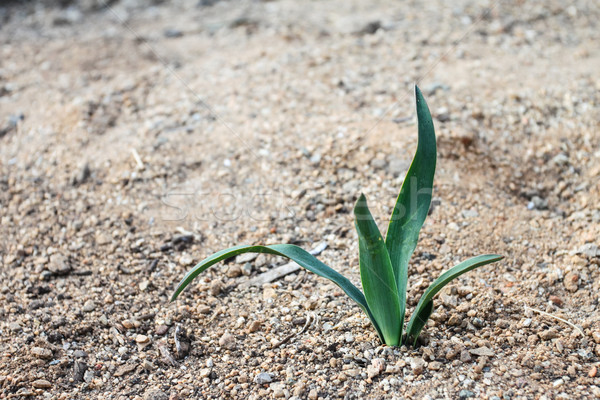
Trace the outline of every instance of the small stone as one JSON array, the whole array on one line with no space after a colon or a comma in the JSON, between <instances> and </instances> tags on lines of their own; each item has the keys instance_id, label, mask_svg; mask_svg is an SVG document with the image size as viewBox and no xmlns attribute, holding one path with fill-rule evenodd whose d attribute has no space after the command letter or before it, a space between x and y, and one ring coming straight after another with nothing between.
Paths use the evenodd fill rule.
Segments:
<instances>
[{"instance_id":1,"label":"small stone","mask_svg":"<svg viewBox=\"0 0 600 400\"><path fill-rule=\"evenodd\" d=\"M77 358L87 358L88 354L85 351L81 350L75 350L73 354L74 357Z\"/></svg>"},{"instance_id":2,"label":"small stone","mask_svg":"<svg viewBox=\"0 0 600 400\"><path fill-rule=\"evenodd\" d=\"M600 344L600 331L595 331L593 332L592 333L592 339L593 339L595 343Z\"/></svg>"},{"instance_id":3,"label":"small stone","mask_svg":"<svg viewBox=\"0 0 600 400\"><path fill-rule=\"evenodd\" d=\"M69 274L72 269L71 265L66 257L61 254L56 253L52 255L48 264L48 269L52 274L61 276Z\"/></svg>"},{"instance_id":4,"label":"small stone","mask_svg":"<svg viewBox=\"0 0 600 400\"><path fill-rule=\"evenodd\" d=\"M588 376L591 378L593 378L597 376L597 368L596 366L592 366L588 373Z\"/></svg>"},{"instance_id":5,"label":"small stone","mask_svg":"<svg viewBox=\"0 0 600 400\"><path fill-rule=\"evenodd\" d=\"M261 325L260 321L256 320L250 322L247 329L249 333L253 333L258 331L261 327Z\"/></svg>"},{"instance_id":6,"label":"small stone","mask_svg":"<svg viewBox=\"0 0 600 400\"><path fill-rule=\"evenodd\" d=\"M285 396L285 390L284 392L285 387L283 384L279 383L277 384L275 384L271 385L271 389L273 390L273 397L276 398L284 398Z\"/></svg>"},{"instance_id":7,"label":"small stone","mask_svg":"<svg viewBox=\"0 0 600 400\"><path fill-rule=\"evenodd\" d=\"M452 360L458 356L460 352L459 348L457 347L449 347L445 349L445 358L448 360Z\"/></svg>"},{"instance_id":8,"label":"small stone","mask_svg":"<svg viewBox=\"0 0 600 400\"><path fill-rule=\"evenodd\" d=\"M161 324L162 325L157 325L155 329L155 333L158 335L162 335L161 336L167 333L168 329L169 329L167 325Z\"/></svg>"},{"instance_id":9,"label":"small stone","mask_svg":"<svg viewBox=\"0 0 600 400\"><path fill-rule=\"evenodd\" d=\"M9 330L13 332L18 332L22 330L22 329L21 325L17 322L11 322L9 325Z\"/></svg>"},{"instance_id":10,"label":"small stone","mask_svg":"<svg viewBox=\"0 0 600 400\"><path fill-rule=\"evenodd\" d=\"M479 348L470 350L469 353L473 355L480 356L484 356L491 357L495 355L493 351L490 349L484 346Z\"/></svg>"},{"instance_id":11,"label":"small stone","mask_svg":"<svg viewBox=\"0 0 600 400\"><path fill-rule=\"evenodd\" d=\"M36 357L42 359L48 359L52 358L52 352L51 350L39 347L34 347L31 349L31 353Z\"/></svg>"},{"instance_id":12,"label":"small stone","mask_svg":"<svg viewBox=\"0 0 600 400\"><path fill-rule=\"evenodd\" d=\"M550 301L554 304L560 307L563 305L563 302L561 298L557 296L553 295L550 295L549 298Z\"/></svg>"},{"instance_id":13,"label":"small stone","mask_svg":"<svg viewBox=\"0 0 600 400\"><path fill-rule=\"evenodd\" d=\"M236 263L239 264L244 264L252 261L256 259L258 255L259 254L253 253L243 253L245 254L238 255L235 260Z\"/></svg>"},{"instance_id":14,"label":"small stone","mask_svg":"<svg viewBox=\"0 0 600 400\"><path fill-rule=\"evenodd\" d=\"M353 343L355 339L353 335L349 332L348 331L345 335L345 342L348 343Z\"/></svg>"},{"instance_id":15,"label":"small stone","mask_svg":"<svg viewBox=\"0 0 600 400\"><path fill-rule=\"evenodd\" d=\"M93 370L87 369L89 370L86 370L83 376L83 380L88 383L92 382L95 376L95 374ZM116 377L116 374L115 375Z\"/></svg>"},{"instance_id":16,"label":"small stone","mask_svg":"<svg viewBox=\"0 0 600 400\"><path fill-rule=\"evenodd\" d=\"M472 321L473 326L480 328L484 327L485 324L484 321L479 318L475 317Z\"/></svg>"},{"instance_id":17,"label":"small stone","mask_svg":"<svg viewBox=\"0 0 600 400\"><path fill-rule=\"evenodd\" d=\"M393 158L389 160L388 167L387 169L390 174L396 177L407 172L407 171L410 166L410 162L406 160L397 158Z\"/></svg>"},{"instance_id":18,"label":"small stone","mask_svg":"<svg viewBox=\"0 0 600 400\"><path fill-rule=\"evenodd\" d=\"M222 289L222 283L218 280L216 280L211 283L209 291L211 295L216 297L217 296L221 293Z\"/></svg>"},{"instance_id":19,"label":"small stone","mask_svg":"<svg viewBox=\"0 0 600 400\"><path fill-rule=\"evenodd\" d=\"M436 370L436 371L441 369L442 365L442 363L438 361L433 361L428 364L428 368L431 370Z\"/></svg>"},{"instance_id":20,"label":"small stone","mask_svg":"<svg viewBox=\"0 0 600 400\"><path fill-rule=\"evenodd\" d=\"M160 390L152 390L145 394L144 399L145 400L169 400L169 398L168 394Z\"/></svg>"},{"instance_id":21,"label":"small stone","mask_svg":"<svg viewBox=\"0 0 600 400\"><path fill-rule=\"evenodd\" d=\"M277 298L277 293L275 289L271 287L267 287L263 289L263 300L267 301L268 300L273 300Z\"/></svg>"},{"instance_id":22,"label":"small stone","mask_svg":"<svg viewBox=\"0 0 600 400\"><path fill-rule=\"evenodd\" d=\"M376 170L384 169L386 167L387 163L384 159L376 158L374 158L370 163L371 167Z\"/></svg>"},{"instance_id":23,"label":"small stone","mask_svg":"<svg viewBox=\"0 0 600 400\"><path fill-rule=\"evenodd\" d=\"M375 358L371 360L371 364L367 367L367 375L369 379L371 379L381 374L385 368L385 361L381 358Z\"/></svg>"},{"instance_id":24,"label":"small stone","mask_svg":"<svg viewBox=\"0 0 600 400\"><path fill-rule=\"evenodd\" d=\"M219 345L228 349L234 349L236 346L236 340L234 336L227 332L221 336L219 340Z\"/></svg>"},{"instance_id":25,"label":"small stone","mask_svg":"<svg viewBox=\"0 0 600 400\"><path fill-rule=\"evenodd\" d=\"M459 392L459 398L462 399L468 398L475 397L475 393L469 390L464 389Z\"/></svg>"},{"instance_id":26,"label":"small stone","mask_svg":"<svg viewBox=\"0 0 600 400\"><path fill-rule=\"evenodd\" d=\"M73 378L75 382L80 382L84 380L84 376L88 368L87 364L84 362L79 360L74 362L73 367Z\"/></svg>"},{"instance_id":27,"label":"small stone","mask_svg":"<svg viewBox=\"0 0 600 400\"><path fill-rule=\"evenodd\" d=\"M271 383L273 379L272 373L262 372L258 374L257 374L254 379L254 383L261 385L264 384Z\"/></svg>"},{"instance_id":28,"label":"small stone","mask_svg":"<svg viewBox=\"0 0 600 400\"><path fill-rule=\"evenodd\" d=\"M592 259L590 258L600 257L600 249L597 244L587 243L578 249L575 253L585 255L586 257Z\"/></svg>"},{"instance_id":29,"label":"small stone","mask_svg":"<svg viewBox=\"0 0 600 400\"><path fill-rule=\"evenodd\" d=\"M462 350L460 354L460 361L464 363L470 362L472 359L471 355L470 355L469 351L465 350Z\"/></svg>"},{"instance_id":30,"label":"small stone","mask_svg":"<svg viewBox=\"0 0 600 400\"><path fill-rule=\"evenodd\" d=\"M197 311L201 314L210 314L212 310L210 306L201 304L201 305L198 306Z\"/></svg>"},{"instance_id":31,"label":"small stone","mask_svg":"<svg viewBox=\"0 0 600 400\"><path fill-rule=\"evenodd\" d=\"M318 398L318 391L315 389L311 389L308 394L308 399L313 400L317 400Z\"/></svg>"},{"instance_id":32,"label":"small stone","mask_svg":"<svg viewBox=\"0 0 600 400\"><path fill-rule=\"evenodd\" d=\"M107 234L103 232L97 232L96 237L96 244L99 245L105 245L111 243L112 239L111 239L110 235Z\"/></svg>"},{"instance_id":33,"label":"small stone","mask_svg":"<svg viewBox=\"0 0 600 400\"><path fill-rule=\"evenodd\" d=\"M91 170L89 164L90 163L85 162L79 169L79 170L74 173L71 178L71 184L75 186L85 183L91 175Z\"/></svg>"},{"instance_id":34,"label":"small stone","mask_svg":"<svg viewBox=\"0 0 600 400\"><path fill-rule=\"evenodd\" d=\"M185 253L179 258L179 264L183 266L188 266L192 265L194 261L192 257L189 254Z\"/></svg>"},{"instance_id":35,"label":"small stone","mask_svg":"<svg viewBox=\"0 0 600 400\"><path fill-rule=\"evenodd\" d=\"M563 282L566 289L571 292L575 292L578 290L579 280L579 276L578 274L574 272L569 272L564 278Z\"/></svg>"},{"instance_id":36,"label":"small stone","mask_svg":"<svg viewBox=\"0 0 600 400\"><path fill-rule=\"evenodd\" d=\"M443 122L447 122L450 120L450 116L449 111L446 107L441 107L437 109L435 113L435 117L438 121Z\"/></svg>"},{"instance_id":37,"label":"small stone","mask_svg":"<svg viewBox=\"0 0 600 400\"><path fill-rule=\"evenodd\" d=\"M137 365L133 364L125 364L118 367L114 374L115 377L119 377L125 375L134 371L137 367ZM85 380L85 375L84 378Z\"/></svg>"},{"instance_id":38,"label":"small stone","mask_svg":"<svg viewBox=\"0 0 600 400\"><path fill-rule=\"evenodd\" d=\"M448 325L453 326L459 326L462 324L462 320L458 314L452 314L448 321Z\"/></svg>"},{"instance_id":39,"label":"small stone","mask_svg":"<svg viewBox=\"0 0 600 400\"><path fill-rule=\"evenodd\" d=\"M452 308L456 308L457 304L458 306L458 301L456 296L448 295L443 293L440 297L442 304L443 304L448 307Z\"/></svg>"},{"instance_id":40,"label":"small stone","mask_svg":"<svg viewBox=\"0 0 600 400\"><path fill-rule=\"evenodd\" d=\"M133 329L135 326L133 322L133 321L126 319L121 322L124 328L129 329Z\"/></svg>"},{"instance_id":41,"label":"small stone","mask_svg":"<svg viewBox=\"0 0 600 400\"><path fill-rule=\"evenodd\" d=\"M553 387L558 387L563 385L564 384L564 380L561 378L562 379L558 379L553 382Z\"/></svg>"},{"instance_id":42,"label":"small stone","mask_svg":"<svg viewBox=\"0 0 600 400\"><path fill-rule=\"evenodd\" d=\"M462 213L463 217L468 218L475 218L479 216L479 214L476 210L472 209L465 209L467 210L463 210Z\"/></svg>"},{"instance_id":43,"label":"small stone","mask_svg":"<svg viewBox=\"0 0 600 400\"><path fill-rule=\"evenodd\" d=\"M149 342L150 340L151 339L147 336L142 334L138 334L135 338L136 343L141 344L145 344Z\"/></svg>"},{"instance_id":44,"label":"small stone","mask_svg":"<svg viewBox=\"0 0 600 400\"><path fill-rule=\"evenodd\" d=\"M539 333L539 337L543 340L549 340L557 338L559 335L558 331L554 328L549 328L551 329L548 329Z\"/></svg>"},{"instance_id":45,"label":"small stone","mask_svg":"<svg viewBox=\"0 0 600 400\"><path fill-rule=\"evenodd\" d=\"M39 380L35 380L32 384L33 387L39 389L48 389L52 387L51 383L49 381L42 379L37 379Z\"/></svg>"},{"instance_id":46,"label":"small stone","mask_svg":"<svg viewBox=\"0 0 600 400\"><path fill-rule=\"evenodd\" d=\"M242 274L246 276L250 276L252 274L253 268L252 264L250 263L246 263L242 268Z\"/></svg>"},{"instance_id":47,"label":"small stone","mask_svg":"<svg viewBox=\"0 0 600 400\"><path fill-rule=\"evenodd\" d=\"M412 371L415 375L420 375L423 371L427 364L422 358L416 358L416 357L410 359L410 364Z\"/></svg>"},{"instance_id":48,"label":"small stone","mask_svg":"<svg viewBox=\"0 0 600 400\"><path fill-rule=\"evenodd\" d=\"M183 36L183 32L175 28L168 28L163 31L163 33L164 37L169 38L178 38Z\"/></svg>"},{"instance_id":49,"label":"small stone","mask_svg":"<svg viewBox=\"0 0 600 400\"><path fill-rule=\"evenodd\" d=\"M154 364L151 364L153 363L147 360L144 360L142 363L142 368L147 371L153 371L155 368Z\"/></svg>"},{"instance_id":50,"label":"small stone","mask_svg":"<svg viewBox=\"0 0 600 400\"><path fill-rule=\"evenodd\" d=\"M240 266L236 264L232 264L234 265L230 265L226 273L226 276L230 278L235 278L240 276L241 274L242 276L242 270Z\"/></svg>"},{"instance_id":51,"label":"small stone","mask_svg":"<svg viewBox=\"0 0 600 400\"><path fill-rule=\"evenodd\" d=\"M549 208L548 207L548 201L539 197L540 196L533 196L528 204L527 208L531 210L533 209L542 210Z\"/></svg>"},{"instance_id":52,"label":"small stone","mask_svg":"<svg viewBox=\"0 0 600 400\"><path fill-rule=\"evenodd\" d=\"M95 310L96 305L94 301L92 300L88 300L84 303L83 307L83 311L86 312L91 312Z\"/></svg>"},{"instance_id":53,"label":"small stone","mask_svg":"<svg viewBox=\"0 0 600 400\"><path fill-rule=\"evenodd\" d=\"M205 378L209 376L211 372L211 368L201 368L199 372L200 379L201 378Z\"/></svg>"}]
</instances>

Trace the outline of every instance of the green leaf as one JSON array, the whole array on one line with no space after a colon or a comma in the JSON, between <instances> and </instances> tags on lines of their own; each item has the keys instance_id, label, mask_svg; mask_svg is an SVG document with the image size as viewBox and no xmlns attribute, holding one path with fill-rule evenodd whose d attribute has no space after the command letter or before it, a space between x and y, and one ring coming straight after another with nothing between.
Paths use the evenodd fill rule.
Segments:
<instances>
[{"instance_id":1,"label":"green leaf","mask_svg":"<svg viewBox=\"0 0 600 400\"><path fill-rule=\"evenodd\" d=\"M368 208L365 196L361 194L354 208L355 220L355 225L358 232L361 280L367 303L383 335L384 343L390 346L397 346L401 339L401 326L402 320L398 319L400 310L394 274L388 252L379 230Z\"/></svg>"},{"instance_id":2,"label":"green leaf","mask_svg":"<svg viewBox=\"0 0 600 400\"><path fill-rule=\"evenodd\" d=\"M261 246L236 246L218 252L208 257L199 263L188 272L178 285L170 301L174 301L179 295L199 274L218 262L231 258L244 253L265 253L277 255L285 257L295 262L304 268L335 283L353 300L358 304L369 317L379 336L383 340L382 334L373 315L371 313L367 302L363 293L346 278L336 271L326 265L309 253L298 246L286 244L277 244L279 245Z\"/></svg>"},{"instance_id":3,"label":"green leaf","mask_svg":"<svg viewBox=\"0 0 600 400\"><path fill-rule=\"evenodd\" d=\"M405 178L392 214L386 237L386 245L390 258L395 276L400 308L400 320L403 324L406 304L406 288L408 277L408 264L417 243L420 230L428 213L432 195L433 181L436 164L436 139L432 119L426 103L419 88L415 87L418 124L418 143L417 150Z\"/></svg>"},{"instance_id":4,"label":"green leaf","mask_svg":"<svg viewBox=\"0 0 600 400\"><path fill-rule=\"evenodd\" d=\"M422 329L426 323L433 309L433 298L443 287L454 279L467 272L476 268L501 260L504 256L494 255L480 255L464 261L445 272L432 283L422 296L408 324L407 329L406 344L412 339L414 346Z\"/></svg>"}]
</instances>

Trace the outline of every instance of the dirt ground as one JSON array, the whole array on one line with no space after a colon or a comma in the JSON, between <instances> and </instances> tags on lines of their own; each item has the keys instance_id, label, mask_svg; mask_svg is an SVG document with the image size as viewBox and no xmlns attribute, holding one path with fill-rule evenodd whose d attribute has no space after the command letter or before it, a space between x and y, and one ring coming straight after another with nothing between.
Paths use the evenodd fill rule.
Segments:
<instances>
[{"instance_id":1,"label":"dirt ground","mask_svg":"<svg viewBox=\"0 0 600 400\"><path fill-rule=\"evenodd\" d=\"M0 398L81 399L421 399L600 399L600 25L600 9L596 0L556 1L322 1L114 0L46 1L0 2ZM413 87L418 82L435 117L439 155L432 212L425 224L409 272L409 316L420 294L441 271L470 256L485 253L505 254L504 261L465 274L436 297L434 312L418 349L382 347L366 317L335 285L310 273L295 273L261 287L245 287L244 282L286 261L275 257L240 257L209 270L172 305L167 299L187 270L212 252L238 244L295 243L307 249L328 245L318 257L359 284L357 237L353 229L352 206L362 190L383 230L416 145Z\"/></svg>"}]
</instances>

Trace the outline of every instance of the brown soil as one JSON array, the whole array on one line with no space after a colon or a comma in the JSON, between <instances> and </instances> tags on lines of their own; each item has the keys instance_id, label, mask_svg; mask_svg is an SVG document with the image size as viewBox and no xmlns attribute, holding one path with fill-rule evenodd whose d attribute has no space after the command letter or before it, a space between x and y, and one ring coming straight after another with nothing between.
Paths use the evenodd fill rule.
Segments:
<instances>
[{"instance_id":1,"label":"brown soil","mask_svg":"<svg viewBox=\"0 0 600 400\"><path fill-rule=\"evenodd\" d=\"M101 0L2 2L0 16L0 398L112 399L303 398L525 399L600 398L600 241L600 75L600 11L596 1L384 2L340 1L112 1L107 9ZM417 142L412 90L418 81L435 116L439 157L433 210L425 225L409 273L409 314L420 294L441 271L469 256L485 253L505 254L503 262L475 270L452 283L437 299L420 348L383 348L365 316L334 284L302 271L260 288L245 288L243 282L286 261L262 255L252 260L237 259L207 271L175 304L167 302L176 284L193 263L222 248L243 243L295 243L309 250L324 241L329 246L318 257L359 284L357 249L351 210L361 190L383 229Z\"/></svg>"}]
</instances>

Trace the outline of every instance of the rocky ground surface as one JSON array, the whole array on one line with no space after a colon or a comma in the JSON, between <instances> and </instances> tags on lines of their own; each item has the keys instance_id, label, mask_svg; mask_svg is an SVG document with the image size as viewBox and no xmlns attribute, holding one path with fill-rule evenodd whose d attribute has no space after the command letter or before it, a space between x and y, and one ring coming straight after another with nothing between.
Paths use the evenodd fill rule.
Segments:
<instances>
[{"instance_id":1,"label":"rocky ground surface","mask_svg":"<svg viewBox=\"0 0 600 400\"><path fill-rule=\"evenodd\" d=\"M113 0L49 1L2 2L0 10L0 398L105 399L278 398L295 399L569 399L600 398L600 188L600 28L600 9L595 1L359 1L172 1ZM359 283L356 236L351 216L354 202L362 190L383 229L417 143L412 85L418 81L435 116L439 156L432 213L425 225L411 265L409 285L409 314L420 294L442 270L471 255L499 252L507 258L461 277L439 295L419 349L382 347L364 315L336 286L311 274L298 272L258 288L243 286L249 279L286 261L269 256L242 257L209 270L175 303L167 302L177 282L194 263L218 249L242 243L295 243L308 249L327 243L319 258Z\"/></svg>"}]
</instances>

